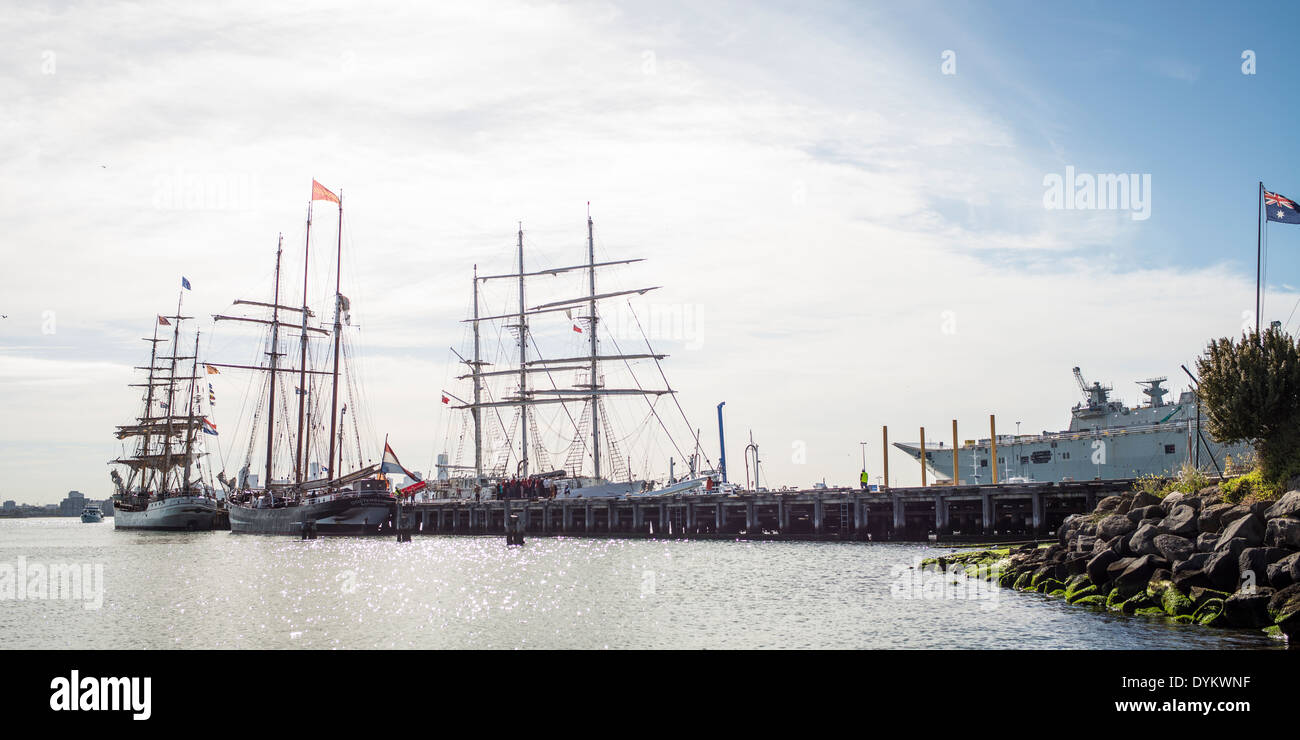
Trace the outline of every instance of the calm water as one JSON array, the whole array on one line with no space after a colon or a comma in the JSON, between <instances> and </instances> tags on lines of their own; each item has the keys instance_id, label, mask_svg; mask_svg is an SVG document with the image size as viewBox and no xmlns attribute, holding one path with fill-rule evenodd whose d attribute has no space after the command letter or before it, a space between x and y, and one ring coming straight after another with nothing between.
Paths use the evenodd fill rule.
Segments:
<instances>
[{"instance_id":1,"label":"calm water","mask_svg":"<svg viewBox=\"0 0 1300 740\"><path fill-rule=\"evenodd\" d=\"M400 544L388 539L321 539L310 541L216 533L135 533L114 531L111 520L95 525L55 518L0 520L0 569L20 562L103 564L103 607L87 611L79 601L0 600L0 645L17 648L843 648L1270 648L1280 644L1265 637L1094 612L1041 596L996 589L992 596L965 590L966 598L923 598L924 592L906 589L905 567L940 550L920 545L623 540L534 538L524 548L509 548L497 537L427 537Z\"/></svg>"}]
</instances>

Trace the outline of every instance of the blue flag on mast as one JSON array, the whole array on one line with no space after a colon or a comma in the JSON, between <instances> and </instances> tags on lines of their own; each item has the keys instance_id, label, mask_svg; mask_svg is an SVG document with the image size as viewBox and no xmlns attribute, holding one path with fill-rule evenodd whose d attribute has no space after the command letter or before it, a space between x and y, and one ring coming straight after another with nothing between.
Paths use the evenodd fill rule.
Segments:
<instances>
[{"instance_id":1,"label":"blue flag on mast","mask_svg":"<svg viewBox=\"0 0 1300 740\"><path fill-rule=\"evenodd\" d=\"M1300 224L1300 213L1295 202L1283 196L1264 190L1264 201L1267 220L1281 223Z\"/></svg>"},{"instance_id":2,"label":"blue flag on mast","mask_svg":"<svg viewBox=\"0 0 1300 740\"><path fill-rule=\"evenodd\" d=\"M182 277L182 287L187 290L191 290L191 285L187 278Z\"/></svg>"}]
</instances>

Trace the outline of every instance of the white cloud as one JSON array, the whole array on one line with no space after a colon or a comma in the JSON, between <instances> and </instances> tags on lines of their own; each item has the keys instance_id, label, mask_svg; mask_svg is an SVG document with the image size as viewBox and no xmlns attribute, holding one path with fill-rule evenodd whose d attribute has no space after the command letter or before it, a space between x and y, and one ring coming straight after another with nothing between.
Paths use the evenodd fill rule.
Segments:
<instances>
[{"instance_id":1,"label":"white cloud","mask_svg":"<svg viewBox=\"0 0 1300 740\"><path fill-rule=\"evenodd\" d=\"M901 64L903 40L886 24L852 43L829 39L810 21L767 9L641 9L603 5L365 6L310 4L275 9L249 4L220 9L160 5L74 6L52 16L28 9L8 15L0 91L11 103L0 116L0 216L5 223L4 312L25 317L22 327L0 323L0 343L43 347L34 316L50 307L79 339L77 357L143 365L136 333L169 308L182 273L194 283L185 311L206 319L237 297L266 299L277 232L285 233L285 291L298 301L305 198L311 176L346 194L344 293L352 297L365 353L370 417L414 468L443 449L448 421L437 390L451 383L446 346L462 346L472 264L489 273L509 271L517 220L524 221L530 264L571 264L584 258L586 202L591 201L602 256L650 258L609 278L610 286L664 285L651 299L661 305L699 306L699 347L669 339L669 377L715 460L714 404L726 399L734 474L747 428L763 446L767 476L775 483L850 482L857 472L859 440L876 441L885 422L897 441L918 425L1010 415L1032 427L1061 425L1074 396L1070 366L1116 381L1176 371L1210 335L1235 332L1246 285L1213 267L1116 271L1130 245L1160 218L1136 225L1122 214L1043 211L1042 179L1060 161L937 73ZM93 389L51 388L10 407L30 440L71 450L60 470L37 470L12 458L3 461L9 485L49 502L70 488L104 494L102 461L116 451L111 428L133 414L134 396L118 373L103 373ZM335 213L316 203L311 303L323 314L330 288ZM246 353L235 327L205 325L205 352ZM794 464L787 452L796 439L808 443L808 464ZM56 52L57 73L41 74L42 51ZM956 316L956 334L939 332L944 310ZM0 359L44 358L49 351L14 351Z\"/></svg>"}]
</instances>

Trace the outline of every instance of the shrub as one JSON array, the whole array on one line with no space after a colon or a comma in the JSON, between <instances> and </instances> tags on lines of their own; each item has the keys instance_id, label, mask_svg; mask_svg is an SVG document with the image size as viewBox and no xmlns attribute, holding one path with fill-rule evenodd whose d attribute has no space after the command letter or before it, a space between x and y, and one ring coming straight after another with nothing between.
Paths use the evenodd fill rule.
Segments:
<instances>
[{"instance_id":1,"label":"shrub","mask_svg":"<svg viewBox=\"0 0 1300 740\"><path fill-rule=\"evenodd\" d=\"M1219 441L1230 443L1254 441L1259 463L1259 470L1265 482L1280 484L1300 471L1300 348L1289 334L1271 326L1262 335L1254 332L1242 335L1239 340L1224 338L1210 341L1204 354L1196 360L1201 379L1199 391L1212 436Z\"/></svg>"},{"instance_id":2,"label":"shrub","mask_svg":"<svg viewBox=\"0 0 1300 740\"><path fill-rule=\"evenodd\" d=\"M1132 491L1140 493L1148 493L1162 498L1167 493L1165 477L1155 474L1148 474L1139 477L1134 481Z\"/></svg>"},{"instance_id":3,"label":"shrub","mask_svg":"<svg viewBox=\"0 0 1300 740\"><path fill-rule=\"evenodd\" d=\"M1281 494L1282 486L1272 482L1265 480L1261 470L1257 469L1244 475L1221 482L1219 488L1225 502L1237 504L1250 497L1256 500L1276 499Z\"/></svg>"},{"instance_id":4,"label":"shrub","mask_svg":"<svg viewBox=\"0 0 1300 740\"><path fill-rule=\"evenodd\" d=\"M1176 491L1188 494L1196 493L1210 485L1209 477L1204 469L1199 469L1189 461L1185 461L1172 481L1166 487L1168 492Z\"/></svg>"}]
</instances>

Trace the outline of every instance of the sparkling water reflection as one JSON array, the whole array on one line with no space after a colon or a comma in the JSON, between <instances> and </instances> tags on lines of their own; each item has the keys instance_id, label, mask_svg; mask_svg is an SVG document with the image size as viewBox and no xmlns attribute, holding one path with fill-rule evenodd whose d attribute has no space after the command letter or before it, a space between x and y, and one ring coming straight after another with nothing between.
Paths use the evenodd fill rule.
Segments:
<instances>
[{"instance_id":1,"label":"sparkling water reflection","mask_svg":"<svg viewBox=\"0 0 1300 740\"><path fill-rule=\"evenodd\" d=\"M412 543L357 538L302 540L209 533L114 532L111 521L91 525L75 519L0 519L0 563L103 563L103 607L92 611L73 601L0 600L0 634L9 648L875 648L1268 648L1281 646L1262 635L1173 624L1163 620L1107 614L1065 605L1061 600L1003 590L980 599L899 598L907 567L940 550L920 545L533 538L523 547L508 548L498 537L416 537Z\"/></svg>"}]
</instances>

